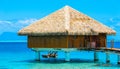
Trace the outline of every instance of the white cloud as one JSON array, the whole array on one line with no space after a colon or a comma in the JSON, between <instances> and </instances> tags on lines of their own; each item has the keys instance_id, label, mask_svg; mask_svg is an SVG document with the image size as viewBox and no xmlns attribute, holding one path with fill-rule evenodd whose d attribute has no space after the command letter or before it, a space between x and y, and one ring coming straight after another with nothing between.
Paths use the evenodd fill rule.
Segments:
<instances>
[{"instance_id":1,"label":"white cloud","mask_svg":"<svg viewBox=\"0 0 120 69\"><path fill-rule=\"evenodd\" d=\"M115 29L115 26L111 25L110 28Z\"/></svg>"},{"instance_id":2,"label":"white cloud","mask_svg":"<svg viewBox=\"0 0 120 69\"><path fill-rule=\"evenodd\" d=\"M120 17L114 17L109 19L111 20L109 21L114 22L120 22Z\"/></svg>"},{"instance_id":3,"label":"white cloud","mask_svg":"<svg viewBox=\"0 0 120 69\"><path fill-rule=\"evenodd\" d=\"M9 21L0 21L0 23L12 23Z\"/></svg>"},{"instance_id":4,"label":"white cloud","mask_svg":"<svg viewBox=\"0 0 120 69\"><path fill-rule=\"evenodd\" d=\"M12 20L2 21L1 19L0 24L0 34L4 33L5 32L16 32L20 29L36 21L37 21L37 19L31 18L32 19L19 20L16 21Z\"/></svg>"},{"instance_id":5,"label":"white cloud","mask_svg":"<svg viewBox=\"0 0 120 69\"><path fill-rule=\"evenodd\" d=\"M110 18L110 22L114 22L113 18Z\"/></svg>"},{"instance_id":6,"label":"white cloud","mask_svg":"<svg viewBox=\"0 0 120 69\"><path fill-rule=\"evenodd\" d=\"M113 26L120 26L120 17L112 17L114 18L110 18L110 22L111 22L116 25Z\"/></svg>"},{"instance_id":7,"label":"white cloud","mask_svg":"<svg viewBox=\"0 0 120 69\"><path fill-rule=\"evenodd\" d=\"M116 26L120 26L120 22L116 24Z\"/></svg>"},{"instance_id":8,"label":"white cloud","mask_svg":"<svg viewBox=\"0 0 120 69\"><path fill-rule=\"evenodd\" d=\"M19 20L18 23L25 24L33 23L33 22L37 20L38 19L30 19L26 20Z\"/></svg>"}]
</instances>

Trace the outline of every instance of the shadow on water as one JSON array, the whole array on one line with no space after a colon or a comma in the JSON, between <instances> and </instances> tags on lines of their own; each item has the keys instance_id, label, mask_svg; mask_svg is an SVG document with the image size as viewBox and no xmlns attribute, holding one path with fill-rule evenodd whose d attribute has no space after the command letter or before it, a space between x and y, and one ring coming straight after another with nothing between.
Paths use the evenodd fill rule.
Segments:
<instances>
[{"instance_id":1,"label":"shadow on water","mask_svg":"<svg viewBox=\"0 0 120 69\"><path fill-rule=\"evenodd\" d=\"M103 63L98 63L92 66L99 67L120 67L120 65L115 64Z\"/></svg>"},{"instance_id":2,"label":"shadow on water","mask_svg":"<svg viewBox=\"0 0 120 69\"><path fill-rule=\"evenodd\" d=\"M76 59L72 59L68 62L63 59L49 59L45 60L41 60L39 61L33 60L29 60L17 61L12 61L10 62L17 63L48 63L53 64L66 63L94 63L94 61L90 60L84 60Z\"/></svg>"},{"instance_id":3,"label":"shadow on water","mask_svg":"<svg viewBox=\"0 0 120 69\"><path fill-rule=\"evenodd\" d=\"M70 63L93 63L95 61L91 60L81 59L72 59L71 58Z\"/></svg>"},{"instance_id":4,"label":"shadow on water","mask_svg":"<svg viewBox=\"0 0 120 69\"><path fill-rule=\"evenodd\" d=\"M45 64L48 64L47 66L49 66L50 67L49 64L51 65L52 64L54 65L54 64L56 64L60 66L65 64L66 65L67 64L67 66L71 66L72 68L73 66L71 66L71 63L73 65L75 64L76 65L76 63L79 64L76 66L79 67L79 65L81 65L81 62L83 64L85 63L86 64L86 63L93 63L90 65L90 68L92 66L93 67L101 68L103 67L106 68L106 67L110 67L111 68L112 67L112 68L116 68L116 67L119 68L120 67L120 65L117 65L117 64L107 64L107 63L95 62L91 60L74 60L73 58L71 61L68 62L66 62L63 59L59 59L59 60L41 60L41 61L35 61L35 60L12 61L12 63L18 63L19 64L20 63L20 64L29 65L31 66L32 65L32 67L39 67ZM8 69L3 67L2 69ZM43 64L41 65L41 64ZM11 63L11 62L10 62ZM79 63L80 63L80 64ZM60 64L60 65L59 64ZM0 69L1 69L1 68Z\"/></svg>"},{"instance_id":5,"label":"shadow on water","mask_svg":"<svg viewBox=\"0 0 120 69\"><path fill-rule=\"evenodd\" d=\"M3 66L0 66L0 69L10 69Z\"/></svg>"}]
</instances>

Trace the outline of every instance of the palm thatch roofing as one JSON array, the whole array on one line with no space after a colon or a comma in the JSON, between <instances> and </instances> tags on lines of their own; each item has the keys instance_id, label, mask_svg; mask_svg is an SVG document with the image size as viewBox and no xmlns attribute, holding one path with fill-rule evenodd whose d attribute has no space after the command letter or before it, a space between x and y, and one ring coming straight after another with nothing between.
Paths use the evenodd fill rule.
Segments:
<instances>
[{"instance_id":1,"label":"palm thatch roofing","mask_svg":"<svg viewBox=\"0 0 120 69\"><path fill-rule=\"evenodd\" d=\"M72 8L68 6L66 6L61 9L41 19L20 30L18 33L20 35L35 35L39 36L44 35L98 35L99 33L112 34L116 34L116 32L110 28L97 21L90 17Z\"/></svg>"}]
</instances>

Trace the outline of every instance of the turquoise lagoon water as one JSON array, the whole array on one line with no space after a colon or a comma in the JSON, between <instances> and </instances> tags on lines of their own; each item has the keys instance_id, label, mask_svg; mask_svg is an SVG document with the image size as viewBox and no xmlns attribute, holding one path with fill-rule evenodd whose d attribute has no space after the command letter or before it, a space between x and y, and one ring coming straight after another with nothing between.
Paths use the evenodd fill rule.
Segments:
<instances>
[{"instance_id":1,"label":"turquoise lagoon water","mask_svg":"<svg viewBox=\"0 0 120 69\"><path fill-rule=\"evenodd\" d=\"M120 65L117 64L117 55L113 53L110 54L110 63L108 64L106 64L106 56L104 52L99 52L98 58L99 56L99 62L93 62L93 52L91 51L76 51L70 52L70 56L71 60L70 62L64 62L65 54L64 52L60 51L58 53L58 58L56 59L46 59L41 57L41 62L37 61L35 61L35 54L31 49L27 48L27 43L23 42L1 42L0 45L0 69L120 69ZM119 48L120 43L116 42L115 45L116 48ZM48 52L43 52L40 54L45 54ZM110 43L108 43L108 46L110 46Z\"/></svg>"}]
</instances>

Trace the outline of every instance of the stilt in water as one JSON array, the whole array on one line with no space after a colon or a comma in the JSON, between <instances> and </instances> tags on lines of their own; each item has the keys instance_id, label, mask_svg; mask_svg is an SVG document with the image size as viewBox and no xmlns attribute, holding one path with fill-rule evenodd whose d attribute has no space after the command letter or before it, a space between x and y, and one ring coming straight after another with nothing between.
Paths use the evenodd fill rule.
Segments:
<instances>
[{"instance_id":1,"label":"stilt in water","mask_svg":"<svg viewBox=\"0 0 120 69\"><path fill-rule=\"evenodd\" d=\"M65 51L65 60L66 62L70 61L70 55L69 51Z\"/></svg>"},{"instance_id":2,"label":"stilt in water","mask_svg":"<svg viewBox=\"0 0 120 69\"><path fill-rule=\"evenodd\" d=\"M116 63L120 64L120 54L118 54L118 62Z\"/></svg>"},{"instance_id":3,"label":"stilt in water","mask_svg":"<svg viewBox=\"0 0 120 69\"><path fill-rule=\"evenodd\" d=\"M110 63L110 57L109 52L106 52L106 63Z\"/></svg>"},{"instance_id":4,"label":"stilt in water","mask_svg":"<svg viewBox=\"0 0 120 69\"><path fill-rule=\"evenodd\" d=\"M95 62L99 61L98 56L98 52L96 51L94 51L94 60Z\"/></svg>"},{"instance_id":5,"label":"stilt in water","mask_svg":"<svg viewBox=\"0 0 120 69\"><path fill-rule=\"evenodd\" d=\"M36 61L40 61L40 51L35 51L36 57L35 61L36 59Z\"/></svg>"}]
</instances>

